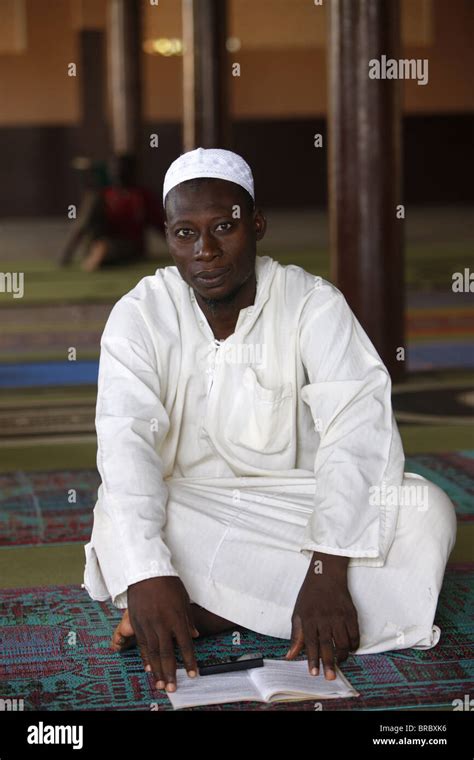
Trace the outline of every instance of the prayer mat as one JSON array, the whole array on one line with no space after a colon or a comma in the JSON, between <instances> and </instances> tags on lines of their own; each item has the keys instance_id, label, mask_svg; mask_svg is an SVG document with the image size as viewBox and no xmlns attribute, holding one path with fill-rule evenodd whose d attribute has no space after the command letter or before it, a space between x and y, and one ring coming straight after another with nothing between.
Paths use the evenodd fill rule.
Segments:
<instances>
[{"instance_id":1,"label":"prayer mat","mask_svg":"<svg viewBox=\"0 0 474 760\"><path fill-rule=\"evenodd\" d=\"M41 436L45 437L62 435L92 434L95 438L95 419L96 401L77 398L50 401L37 399L24 399L21 403L6 405L0 405L0 425L3 441L11 441L20 440L27 436Z\"/></svg>"},{"instance_id":2,"label":"prayer mat","mask_svg":"<svg viewBox=\"0 0 474 760\"><path fill-rule=\"evenodd\" d=\"M0 363L0 387L5 389L68 386L96 386L99 366L98 357L73 361L39 361ZM409 372L414 372L433 369L474 369L474 343L471 339L465 341L431 341L424 343L408 344L407 353L407 367ZM97 347L100 342L100 336L97 336L96 349L88 351L91 356L97 355L99 351ZM67 347L72 341L65 341L62 356L66 353Z\"/></svg>"},{"instance_id":3,"label":"prayer mat","mask_svg":"<svg viewBox=\"0 0 474 760\"><path fill-rule=\"evenodd\" d=\"M87 470L71 470L27 473L20 471L0 475L0 546L21 546L70 542L88 542L92 527L93 509L97 496L97 489L100 483L100 477L95 469Z\"/></svg>"},{"instance_id":4,"label":"prayer mat","mask_svg":"<svg viewBox=\"0 0 474 760\"><path fill-rule=\"evenodd\" d=\"M113 303L136 284L140 278L155 272L157 268L174 264L167 252L162 258L152 258L147 262L119 267L107 267L91 273L84 272L76 260L70 267L60 268L54 260L21 260L21 269L28 284L22 299L22 306L38 305L94 303ZM453 272L461 272L472 265L472 244L468 241L461 240L447 243L407 243L405 256L404 281L408 288L426 291L437 289L443 291L451 286ZM329 249L314 244L295 247L289 245L287 250L275 249L263 241L258 255L270 255L282 264L296 264L311 273L330 279ZM2 272L14 271L13 261L3 261ZM0 300L0 308L12 306L12 297Z\"/></svg>"},{"instance_id":5,"label":"prayer mat","mask_svg":"<svg viewBox=\"0 0 474 760\"><path fill-rule=\"evenodd\" d=\"M79 304L44 306L2 306L2 333L0 337L0 352L3 362L49 361L64 359L66 347L74 346L81 359L98 359L99 353L100 337L113 304ZM428 307L408 306L405 318L408 344L407 359L410 371L448 366L473 366L474 310L461 301L458 305L446 305L444 299L450 294L436 293L439 303ZM411 294L412 300L417 294Z\"/></svg>"},{"instance_id":6,"label":"prayer mat","mask_svg":"<svg viewBox=\"0 0 474 760\"><path fill-rule=\"evenodd\" d=\"M0 699L22 699L26 710L173 710L165 692L155 690L151 676L145 673L137 649L117 654L108 649L111 635L122 614L110 604L92 601L79 585L2 590L0 608ZM361 696L355 699L311 700L296 703L264 704L257 702L227 703L186 709L259 711L290 710L348 710L453 709L453 701L474 692L473 652L474 616L472 589L474 566L471 562L448 565L435 620L442 632L439 644L430 650L405 649L382 654L351 656L340 668ZM235 630L195 640L195 650L198 661L261 652L265 658L283 658L288 648L288 641L261 635L237 626ZM178 668L182 662L177 650Z\"/></svg>"},{"instance_id":7,"label":"prayer mat","mask_svg":"<svg viewBox=\"0 0 474 760\"><path fill-rule=\"evenodd\" d=\"M409 337L414 341L446 338L456 340L464 337L471 338L474 334L474 309L470 307L442 306L440 302L438 306L430 308L409 307L406 313L406 326ZM441 294L436 294L439 298L441 302Z\"/></svg>"},{"instance_id":8,"label":"prayer mat","mask_svg":"<svg viewBox=\"0 0 474 760\"><path fill-rule=\"evenodd\" d=\"M168 255L165 259L118 267L109 267L90 273L84 272L77 261L71 267L61 268L53 260L43 261L21 260L21 270L28 285L25 289L21 301L21 306L46 306L88 304L112 304L133 287L143 277L154 273L158 267L173 264L172 259ZM12 294L6 293L4 298L0 299L0 309L16 307ZM16 271L19 263L5 262L2 272Z\"/></svg>"},{"instance_id":9,"label":"prayer mat","mask_svg":"<svg viewBox=\"0 0 474 760\"><path fill-rule=\"evenodd\" d=\"M71 542L88 542L92 527L92 511L97 498L97 490L100 484L100 477L96 469L56 470L42 472L30 472L18 471L0 474L0 546L22 546ZM458 522L474 522L474 451L466 450L439 454L421 454L406 458L406 471L417 473L438 484L450 497L455 505Z\"/></svg>"},{"instance_id":10,"label":"prayer mat","mask_svg":"<svg viewBox=\"0 0 474 760\"><path fill-rule=\"evenodd\" d=\"M474 368L474 341L471 339L464 341L458 340L432 341L428 341L424 343L409 344L407 351L407 363L409 371L413 372L423 370L449 368Z\"/></svg>"},{"instance_id":11,"label":"prayer mat","mask_svg":"<svg viewBox=\"0 0 474 760\"><path fill-rule=\"evenodd\" d=\"M464 424L472 427L474 414L474 394L472 380L440 384L435 380L416 383L411 383L409 379L405 384L400 385L393 389L392 403L397 422L407 424L413 423L430 425L445 422L455 424Z\"/></svg>"},{"instance_id":12,"label":"prayer mat","mask_svg":"<svg viewBox=\"0 0 474 760\"><path fill-rule=\"evenodd\" d=\"M19 363L6 363L0 364L0 388L13 388L76 385L96 385L98 374L98 360L79 360L77 361L62 361Z\"/></svg>"},{"instance_id":13,"label":"prayer mat","mask_svg":"<svg viewBox=\"0 0 474 760\"><path fill-rule=\"evenodd\" d=\"M81 359L97 358L99 351L100 337L111 309L112 304L86 304L25 307L18 308L18 304L13 307L4 307L1 312L2 324L2 331L0 335L0 352L3 362L23 361L58 360L64 359L67 347L74 346Z\"/></svg>"},{"instance_id":14,"label":"prayer mat","mask_svg":"<svg viewBox=\"0 0 474 760\"><path fill-rule=\"evenodd\" d=\"M413 456L406 456L405 470L419 474L434 482L448 494L456 508L456 514L458 522L474 522L474 451L469 450L436 454L421 454Z\"/></svg>"}]
</instances>

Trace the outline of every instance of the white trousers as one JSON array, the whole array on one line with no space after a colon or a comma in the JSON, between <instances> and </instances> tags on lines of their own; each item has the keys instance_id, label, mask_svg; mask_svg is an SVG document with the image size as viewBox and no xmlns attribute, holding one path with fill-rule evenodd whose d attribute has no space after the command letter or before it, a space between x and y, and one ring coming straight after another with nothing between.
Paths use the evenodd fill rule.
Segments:
<instances>
[{"instance_id":1,"label":"white trousers","mask_svg":"<svg viewBox=\"0 0 474 760\"><path fill-rule=\"evenodd\" d=\"M311 560L300 551L305 527L312 509L315 481L300 482L266 477L249 479L253 485L247 486L239 479L168 479L169 496L164 537L171 552L173 563L193 602L212 612L237 624L262 634L287 639L291 637L291 618L296 600ZM456 538L456 518L453 504L445 492L435 484L416 474L406 472L402 487L424 486L425 502L423 508L401 503L395 537L383 567L348 566L348 587L358 614L361 645L355 654L368 654L412 647L424 649L433 647L438 643L441 631L433 623L446 565Z\"/></svg>"}]
</instances>

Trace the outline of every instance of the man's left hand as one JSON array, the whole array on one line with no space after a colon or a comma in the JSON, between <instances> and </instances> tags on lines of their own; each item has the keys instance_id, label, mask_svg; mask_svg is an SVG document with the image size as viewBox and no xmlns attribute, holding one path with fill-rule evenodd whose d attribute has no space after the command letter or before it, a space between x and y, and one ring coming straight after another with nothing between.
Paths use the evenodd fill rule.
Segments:
<instances>
[{"instance_id":1,"label":"man's left hand","mask_svg":"<svg viewBox=\"0 0 474 760\"><path fill-rule=\"evenodd\" d=\"M326 681L336 679L335 663L344 661L349 653L358 649L360 639L357 612L348 589L347 580L347 569L349 558L314 552L305 578L296 601L292 619L291 645L285 659L292 660L305 648L308 659L309 672L313 675L319 675L319 660L322 659Z\"/></svg>"}]
</instances>

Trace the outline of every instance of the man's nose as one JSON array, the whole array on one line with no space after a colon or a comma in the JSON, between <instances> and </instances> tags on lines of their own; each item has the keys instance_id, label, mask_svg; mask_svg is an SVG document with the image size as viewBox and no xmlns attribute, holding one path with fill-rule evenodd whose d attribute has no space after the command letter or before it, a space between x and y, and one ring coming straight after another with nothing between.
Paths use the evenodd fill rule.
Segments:
<instances>
[{"instance_id":1,"label":"man's nose","mask_svg":"<svg viewBox=\"0 0 474 760\"><path fill-rule=\"evenodd\" d=\"M200 236L197 242L197 246L196 251L201 257L212 257L220 252L218 242L212 234L208 231L203 231Z\"/></svg>"}]
</instances>

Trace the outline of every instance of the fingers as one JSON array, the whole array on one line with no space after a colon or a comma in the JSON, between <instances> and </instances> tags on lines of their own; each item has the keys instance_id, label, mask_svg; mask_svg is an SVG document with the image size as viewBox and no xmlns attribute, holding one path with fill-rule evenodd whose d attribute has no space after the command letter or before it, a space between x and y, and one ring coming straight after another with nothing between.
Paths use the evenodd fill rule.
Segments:
<instances>
[{"instance_id":1,"label":"fingers","mask_svg":"<svg viewBox=\"0 0 474 760\"><path fill-rule=\"evenodd\" d=\"M349 642L350 652L355 652L360 646L360 635L358 623L357 615L356 613L352 616L346 621L346 626Z\"/></svg>"},{"instance_id":2,"label":"fingers","mask_svg":"<svg viewBox=\"0 0 474 760\"><path fill-rule=\"evenodd\" d=\"M292 659L297 656L304 646L308 660L308 666L309 670L312 675L319 675L320 671L320 659L323 663L324 673L326 680L336 680L335 649L332 634L330 629L326 627L319 630L316 626L312 627L307 625L303 627L302 623L297 618L298 622L293 626L292 637L292 643L285 659ZM344 644L341 650L344 651Z\"/></svg>"},{"instance_id":3,"label":"fingers","mask_svg":"<svg viewBox=\"0 0 474 760\"><path fill-rule=\"evenodd\" d=\"M319 647L319 641L317 629L314 627L310 628L303 626L305 645L308 662L308 666L309 670L312 675L319 675L319 664L320 660Z\"/></svg>"},{"instance_id":4,"label":"fingers","mask_svg":"<svg viewBox=\"0 0 474 760\"><path fill-rule=\"evenodd\" d=\"M301 651L304 645L304 636L303 632L301 619L299 615L297 615L292 618L292 628L290 648L285 656L285 659L294 659Z\"/></svg>"},{"instance_id":5,"label":"fingers","mask_svg":"<svg viewBox=\"0 0 474 760\"><path fill-rule=\"evenodd\" d=\"M336 664L346 660L349 654L350 649L349 638L344 620L341 620L340 622L333 624L332 631L332 635L334 643L334 651Z\"/></svg>"},{"instance_id":6,"label":"fingers","mask_svg":"<svg viewBox=\"0 0 474 760\"><path fill-rule=\"evenodd\" d=\"M191 635L194 637L198 637L200 634L194 623L194 618L190 600L188 593L186 591L186 603L185 607L187 620Z\"/></svg>"},{"instance_id":7,"label":"fingers","mask_svg":"<svg viewBox=\"0 0 474 760\"><path fill-rule=\"evenodd\" d=\"M181 653L186 671L190 677L195 677L198 673L198 668L193 645L189 629L189 624L187 618L186 618L181 625L177 627L175 634Z\"/></svg>"},{"instance_id":8,"label":"fingers","mask_svg":"<svg viewBox=\"0 0 474 760\"><path fill-rule=\"evenodd\" d=\"M320 656L323 663L324 671L326 680L333 680L336 678L335 665L335 657L334 648L331 630L326 627L324 627L319 630L319 636Z\"/></svg>"},{"instance_id":9,"label":"fingers","mask_svg":"<svg viewBox=\"0 0 474 760\"><path fill-rule=\"evenodd\" d=\"M162 632L156 636L148 639L137 637L137 644L146 671L152 673L156 688L171 691L176 691L176 662L172 635L167 632ZM177 629L176 638L182 654L184 665L189 676L194 677L199 673L187 619L184 619L181 627Z\"/></svg>"},{"instance_id":10,"label":"fingers","mask_svg":"<svg viewBox=\"0 0 474 760\"><path fill-rule=\"evenodd\" d=\"M147 651L146 645L143 643L137 643L137 644L142 660L144 667L146 672L151 672L152 668Z\"/></svg>"},{"instance_id":11,"label":"fingers","mask_svg":"<svg viewBox=\"0 0 474 760\"><path fill-rule=\"evenodd\" d=\"M167 691L176 691L176 662L172 636L170 632L162 628L158 630L159 650L159 660L161 668L161 673L163 674L163 678L157 679L165 681ZM164 688L162 687L157 685L157 688Z\"/></svg>"},{"instance_id":12,"label":"fingers","mask_svg":"<svg viewBox=\"0 0 474 760\"><path fill-rule=\"evenodd\" d=\"M137 644L140 651L146 653L147 664L150 668L149 672L151 672L156 682L156 688L161 689L165 688L165 679L163 674L163 670L160 657L160 649L158 637L149 636L147 639L141 630L137 634Z\"/></svg>"},{"instance_id":13,"label":"fingers","mask_svg":"<svg viewBox=\"0 0 474 760\"><path fill-rule=\"evenodd\" d=\"M312 675L319 675L319 668L320 658L323 662L324 671L326 680L333 680L336 678L335 665L335 657L334 646L331 631L328 627L319 630L315 627L314 631L307 625L303 630L303 626L300 616L298 615L292 619L292 632L290 648L284 658L289 660L294 659L305 647L308 657L308 663L309 669Z\"/></svg>"},{"instance_id":14,"label":"fingers","mask_svg":"<svg viewBox=\"0 0 474 760\"><path fill-rule=\"evenodd\" d=\"M157 688L165 688L169 691L175 691L177 687L175 648L174 636L181 650L187 672L192 677L199 674L193 646L193 638L200 635L194 623L194 618L189 596L181 580L175 576L144 579L130 586L128 599L129 605L130 629L135 632L137 644L146 670L152 673L155 679Z\"/></svg>"}]
</instances>

